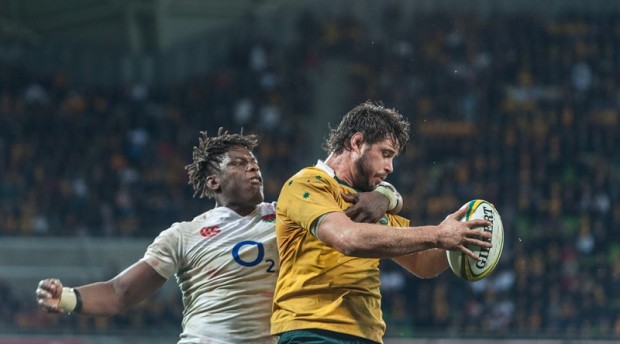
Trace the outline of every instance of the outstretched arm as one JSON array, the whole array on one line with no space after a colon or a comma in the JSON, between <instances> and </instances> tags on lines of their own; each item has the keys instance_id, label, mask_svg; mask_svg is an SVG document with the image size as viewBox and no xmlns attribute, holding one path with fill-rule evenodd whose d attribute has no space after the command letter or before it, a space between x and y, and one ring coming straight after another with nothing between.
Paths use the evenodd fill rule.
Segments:
<instances>
[{"instance_id":1,"label":"outstretched arm","mask_svg":"<svg viewBox=\"0 0 620 344\"><path fill-rule=\"evenodd\" d=\"M99 282L72 288L64 288L59 279L47 279L40 281L36 293L37 302L41 307L49 312L58 313L65 313L74 312L86 315L97 316L109 316L114 315L140 302L153 294L162 287L166 280L146 263L141 261L134 264L109 281Z\"/></svg>"},{"instance_id":2,"label":"outstretched arm","mask_svg":"<svg viewBox=\"0 0 620 344\"><path fill-rule=\"evenodd\" d=\"M465 253L473 259L478 259L473 252L465 246L470 245L476 245L484 247L491 247L490 243L482 239L490 239L490 233L483 231L472 231L471 228L491 225L487 220L472 220L464 222L458 221L465 215L467 208L463 207L447 217L443 222L436 226L428 226L412 227L408 229L354 222L341 212L334 212L326 214L319 223L316 234L319 239L344 254L351 256L379 258L392 258L409 255L414 253L436 248L447 250L457 250Z\"/></svg>"},{"instance_id":3,"label":"outstretched arm","mask_svg":"<svg viewBox=\"0 0 620 344\"><path fill-rule=\"evenodd\" d=\"M394 261L414 275L420 278L433 278L438 276L442 272L446 270L449 266L445 249L434 248L409 255L393 258Z\"/></svg>"}]
</instances>

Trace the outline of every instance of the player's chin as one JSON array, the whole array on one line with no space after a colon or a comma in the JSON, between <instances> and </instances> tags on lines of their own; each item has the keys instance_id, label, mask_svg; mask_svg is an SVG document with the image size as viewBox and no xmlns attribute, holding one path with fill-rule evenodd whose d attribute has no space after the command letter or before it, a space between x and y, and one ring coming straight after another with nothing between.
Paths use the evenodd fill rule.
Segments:
<instances>
[{"instance_id":1,"label":"player's chin","mask_svg":"<svg viewBox=\"0 0 620 344\"><path fill-rule=\"evenodd\" d=\"M375 190L378 185L379 184L369 183L367 185L363 186L357 186L356 188L361 191L364 192L371 192Z\"/></svg>"},{"instance_id":2,"label":"player's chin","mask_svg":"<svg viewBox=\"0 0 620 344\"><path fill-rule=\"evenodd\" d=\"M251 198L257 202L255 203L259 203L264 201L264 194L262 185L259 187L253 187L248 190L248 195L251 195Z\"/></svg>"},{"instance_id":3,"label":"player's chin","mask_svg":"<svg viewBox=\"0 0 620 344\"><path fill-rule=\"evenodd\" d=\"M263 193L263 190L264 188L262 183L251 183L245 188L247 193Z\"/></svg>"},{"instance_id":4,"label":"player's chin","mask_svg":"<svg viewBox=\"0 0 620 344\"><path fill-rule=\"evenodd\" d=\"M384 180L380 178L375 178L377 179L374 179L369 182L368 189L363 191L372 191L376 189L380 184L380 183Z\"/></svg>"}]
</instances>

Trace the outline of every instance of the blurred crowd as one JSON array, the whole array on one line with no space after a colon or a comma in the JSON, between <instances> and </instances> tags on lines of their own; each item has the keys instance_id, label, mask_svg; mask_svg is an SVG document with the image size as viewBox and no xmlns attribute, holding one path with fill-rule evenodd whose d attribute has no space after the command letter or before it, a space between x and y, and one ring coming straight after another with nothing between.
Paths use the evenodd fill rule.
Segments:
<instances>
[{"instance_id":1,"label":"blurred crowd","mask_svg":"<svg viewBox=\"0 0 620 344\"><path fill-rule=\"evenodd\" d=\"M620 228L620 121L620 18L616 15L566 15L550 18L521 14L485 17L426 13L408 17L397 7L386 7L380 18L380 35L374 35L363 21L349 14L318 17L309 12L298 16L295 41L285 46L271 38L245 35L231 41L229 65L166 89L132 84L114 89L102 87L77 87L63 71L48 76L30 75L15 65L0 65L0 236L68 236L153 237L175 220L190 219L212 205L209 201L193 199L183 166L191 161L191 147L196 145L199 129L215 134L219 126L258 134L262 142L256 154L266 177L266 200L276 200L281 183L307 160L303 123L313 112L315 80L311 77L322 62L335 58L345 62L349 79L346 103L353 106L367 99L378 100L410 117L413 137L391 180L405 197L404 215L415 224L437 223L468 200L481 197L497 205L507 234L502 258L494 274L476 283L463 282L449 272L429 281L409 276L389 261L382 262L382 285L389 338L429 335L456 336L516 336L597 338L620 338L620 241L616 231ZM34 330L51 327L108 330L139 329L154 324L180 326L180 299L150 301L114 319L56 318L39 314L33 300L18 300L0 281L0 320Z\"/></svg>"}]
</instances>

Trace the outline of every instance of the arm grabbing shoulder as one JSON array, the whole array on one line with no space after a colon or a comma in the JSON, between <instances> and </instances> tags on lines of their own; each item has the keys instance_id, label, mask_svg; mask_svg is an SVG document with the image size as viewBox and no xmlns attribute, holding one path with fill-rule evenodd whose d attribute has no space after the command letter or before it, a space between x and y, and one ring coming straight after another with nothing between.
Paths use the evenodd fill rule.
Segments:
<instances>
[{"instance_id":1,"label":"arm grabbing shoulder","mask_svg":"<svg viewBox=\"0 0 620 344\"><path fill-rule=\"evenodd\" d=\"M345 210L345 214L355 222L360 222L375 223L387 213L392 214L396 214L402 209L403 203L402 197L394 187L387 182L383 181L377 187L374 191L368 192L362 192L349 194L341 192L341 196L348 202L353 204Z\"/></svg>"}]
</instances>

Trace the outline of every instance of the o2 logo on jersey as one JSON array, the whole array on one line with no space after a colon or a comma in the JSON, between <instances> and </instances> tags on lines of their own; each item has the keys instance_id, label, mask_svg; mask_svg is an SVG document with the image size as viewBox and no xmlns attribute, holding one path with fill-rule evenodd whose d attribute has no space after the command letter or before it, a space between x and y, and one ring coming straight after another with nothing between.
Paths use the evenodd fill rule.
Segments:
<instances>
[{"instance_id":1,"label":"o2 logo on jersey","mask_svg":"<svg viewBox=\"0 0 620 344\"><path fill-rule=\"evenodd\" d=\"M239 264L246 267L252 267L257 265L263 261L265 253L264 245L262 243L248 240L240 242L235 245L232 250L232 254L235 261ZM245 245L256 246L258 253L254 260L250 261L243 260L239 254L242 247L247 246ZM276 262L272 259L267 259L265 260L269 265L266 270L266 272L275 272L274 267Z\"/></svg>"}]
</instances>

